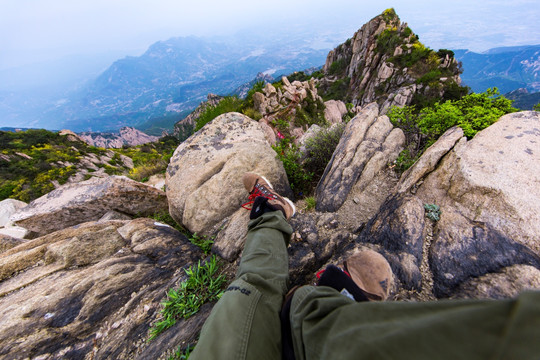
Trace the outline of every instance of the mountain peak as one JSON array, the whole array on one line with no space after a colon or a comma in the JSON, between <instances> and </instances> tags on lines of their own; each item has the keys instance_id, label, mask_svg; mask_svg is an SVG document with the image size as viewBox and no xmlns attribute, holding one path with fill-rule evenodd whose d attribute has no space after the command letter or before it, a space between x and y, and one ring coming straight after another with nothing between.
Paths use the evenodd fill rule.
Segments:
<instances>
[{"instance_id":1,"label":"mountain peak","mask_svg":"<svg viewBox=\"0 0 540 360\"><path fill-rule=\"evenodd\" d=\"M415 101L421 102L433 98L440 98L451 94L452 90L458 89L461 81L459 75L461 71L452 51L446 50L434 51L424 46L407 24L401 21L392 7L370 20L348 40L329 52L323 71L325 75L320 86L326 93L356 105L364 105L376 101L384 111L394 105L403 106Z\"/></svg>"}]
</instances>

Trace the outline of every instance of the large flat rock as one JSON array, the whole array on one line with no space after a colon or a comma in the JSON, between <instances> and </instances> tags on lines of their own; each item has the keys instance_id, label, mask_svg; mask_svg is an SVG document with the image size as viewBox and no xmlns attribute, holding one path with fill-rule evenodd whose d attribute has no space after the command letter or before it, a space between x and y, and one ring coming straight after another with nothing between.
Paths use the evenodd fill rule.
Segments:
<instances>
[{"instance_id":1,"label":"large flat rock","mask_svg":"<svg viewBox=\"0 0 540 360\"><path fill-rule=\"evenodd\" d=\"M200 259L201 251L176 230L150 219L143 218L129 221L90 222L25 242L0 253L0 344L0 358L11 359L39 358L44 359L131 359L145 347L150 326L156 319L165 293L185 276L183 269ZM180 337L178 341L191 341L200 329L200 325ZM169 345L154 351L155 358L161 356L173 346Z\"/></svg>"},{"instance_id":2,"label":"large flat rock","mask_svg":"<svg viewBox=\"0 0 540 360\"><path fill-rule=\"evenodd\" d=\"M112 176L104 178L95 178L79 183L67 184L33 201L27 206L12 215L11 220L18 225L34 232L39 235L43 235L75 225L86 222L100 219L103 215L112 210L129 215L139 215L143 216L167 210L167 200L164 192L146 185L121 176Z\"/></svg>"}]
</instances>

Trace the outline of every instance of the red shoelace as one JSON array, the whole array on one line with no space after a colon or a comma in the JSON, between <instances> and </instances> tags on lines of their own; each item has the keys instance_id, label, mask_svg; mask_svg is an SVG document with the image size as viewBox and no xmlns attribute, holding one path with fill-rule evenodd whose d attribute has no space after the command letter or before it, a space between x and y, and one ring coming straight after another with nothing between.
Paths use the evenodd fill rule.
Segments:
<instances>
[{"instance_id":1,"label":"red shoelace","mask_svg":"<svg viewBox=\"0 0 540 360\"><path fill-rule=\"evenodd\" d=\"M268 195L262 192L259 188L258 184L256 184L253 189L248 198L249 201L241 205L243 209L250 210L251 212L252 207L249 205L252 205L257 197L264 197L268 199L274 199L273 195L272 194L268 194Z\"/></svg>"}]
</instances>

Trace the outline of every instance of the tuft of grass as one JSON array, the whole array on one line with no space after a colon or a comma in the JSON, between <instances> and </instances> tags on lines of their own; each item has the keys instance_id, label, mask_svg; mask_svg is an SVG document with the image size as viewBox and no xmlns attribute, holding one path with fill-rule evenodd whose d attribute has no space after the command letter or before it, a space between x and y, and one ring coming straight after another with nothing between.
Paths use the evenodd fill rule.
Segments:
<instances>
[{"instance_id":1,"label":"tuft of grass","mask_svg":"<svg viewBox=\"0 0 540 360\"><path fill-rule=\"evenodd\" d=\"M184 349L181 348L183 347L178 347L176 351L170 356L169 356L168 360L188 360L190 355L194 348L194 346L190 345L189 345Z\"/></svg>"},{"instance_id":2,"label":"tuft of grass","mask_svg":"<svg viewBox=\"0 0 540 360\"><path fill-rule=\"evenodd\" d=\"M314 196L310 196L305 198L306 208L307 211L310 211L314 209L316 205L316 200Z\"/></svg>"},{"instance_id":3,"label":"tuft of grass","mask_svg":"<svg viewBox=\"0 0 540 360\"><path fill-rule=\"evenodd\" d=\"M189 241L193 244L197 246L202 250L205 255L208 255L214 242L214 237L200 236L196 234L198 233L194 233L190 238L189 236Z\"/></svg>"},{"instance_id":4,"label":"tuft of grass","mask_svg":"<svg viewBox=\"0 0 540 360\"><path fill-rule=\"evenodd\" d=\"M190 267L184 270L188 278L181 283L178 289L170 288L167 294L167 299L162 302L163 308L160 313L163 320L158 321L150 330L150 336L148 342L154 339L160 334L175 324L177 320L184 318L186 319L196 314L204 303L219 299L223 293L223 289L226 279L225 275L217 275L220 267L217 257L214 255L202 265L200 259L197 264Z\"/></svg>"}]
</instances>

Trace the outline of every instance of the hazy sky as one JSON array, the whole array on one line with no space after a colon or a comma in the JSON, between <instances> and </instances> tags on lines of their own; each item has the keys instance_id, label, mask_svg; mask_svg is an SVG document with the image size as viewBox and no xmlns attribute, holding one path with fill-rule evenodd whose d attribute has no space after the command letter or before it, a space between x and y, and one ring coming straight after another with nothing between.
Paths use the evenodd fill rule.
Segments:
<instances>
[{"instance_id":1,"label":"hazy sky","mask_svg":"<svg viewBox=\"0 0 540 360\"><path fill-rule=\"evenodd\" d=\"M271 28L288 31L298 25L317 34L323 31L339 33L349 37L367 21L389 7L394 7L402 21L407 22L425 44L432 48L467 48L477 51L482 51L493 47L530 44L540 44L540 32L538 26L540 7L538 0L455 0L433 1L311 0L276 0L270 1L222 0L0 0L0 69L56 58L72 54L89 54L113 52L134 55L141 54L150 44L176 36L195 35L227 35L243 29L254 28Z\"/></svg>"}]
</instances>

